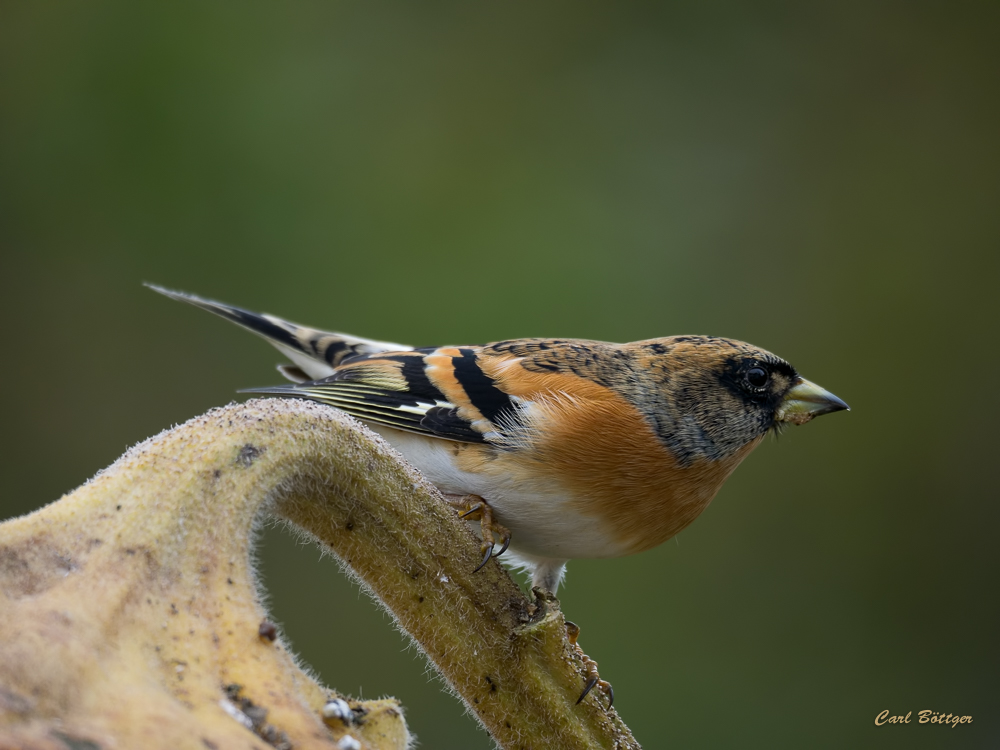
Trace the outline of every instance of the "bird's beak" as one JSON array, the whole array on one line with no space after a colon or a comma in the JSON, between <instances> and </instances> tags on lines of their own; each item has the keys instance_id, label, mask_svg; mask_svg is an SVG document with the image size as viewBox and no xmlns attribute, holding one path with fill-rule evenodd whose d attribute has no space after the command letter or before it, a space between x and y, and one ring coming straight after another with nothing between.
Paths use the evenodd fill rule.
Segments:
<instances>
[{"instance_id":1,"label":"bird's beak","mask_svg":"<svg viewBox=\"0 0 1000 750\"><path fill-rule=\"evenodd\" d=\"M799 425L807 422L817 416L842 410L849 410L848 404L833 394L812 382L800 377L786 395L777 410L775 419L779 422L785 422Z\"/></svg>"}]
</instances>

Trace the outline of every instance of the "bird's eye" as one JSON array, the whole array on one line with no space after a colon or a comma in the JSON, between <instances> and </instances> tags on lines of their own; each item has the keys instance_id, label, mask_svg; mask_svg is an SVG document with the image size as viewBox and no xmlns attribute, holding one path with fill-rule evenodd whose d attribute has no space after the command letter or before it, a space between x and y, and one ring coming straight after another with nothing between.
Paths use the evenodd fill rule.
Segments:
<instances>
[{"instance_id":1,"label":"bird's eye","mask_svg":"<svg viewBox=\"0 0 1000 750\"><path fill-rule=\"evenodd\" d=\"M766 370L760 367L753 367L746 372L746 381L754 388L763 388L768 382L769 376Z\"/></svg>"}]
</instances>

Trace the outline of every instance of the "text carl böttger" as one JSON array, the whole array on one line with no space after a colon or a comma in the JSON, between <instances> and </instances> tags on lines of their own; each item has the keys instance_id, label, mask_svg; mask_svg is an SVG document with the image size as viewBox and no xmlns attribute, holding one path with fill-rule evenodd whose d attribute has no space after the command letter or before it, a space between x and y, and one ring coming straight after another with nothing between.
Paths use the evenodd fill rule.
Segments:
<instances>
[{"instance_id":1,"label":"text carl b\u00f6ttger","mask_svg":"<svg viewBox=\"0 0 1000 750\"><path fill-rule=\"evenodd\" d=\"M928 710L922 710L917 713L919 724L947 724L954 728L961 724L968 724L974 720L968 715L959 715ZM907 724L911 723L912 710L904 715L890 715L889 710L884 710L876 716L875 721L876 726L881 726L885 724Z\"/></svg>"}]
</instances>

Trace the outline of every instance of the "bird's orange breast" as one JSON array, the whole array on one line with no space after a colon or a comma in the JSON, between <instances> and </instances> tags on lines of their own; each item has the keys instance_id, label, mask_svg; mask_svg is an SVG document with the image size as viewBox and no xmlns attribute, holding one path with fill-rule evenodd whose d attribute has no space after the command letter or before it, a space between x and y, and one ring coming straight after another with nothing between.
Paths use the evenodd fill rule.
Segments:
<instances>
[{"instance_id":1,"label":"bird's orange breast","mask_svg":"<svg viewBox=\"0 0 1000 750\"><path fill-rule=\"evenodd\" d=\"M533 449L514 451L497 459L528 481L532 475L554 478L567 489L566 496L572 498L566 513L579 513L599 518L619 546L632 553L658 546L690 524L707 506L731 472L760 441L754 441L721 461L699 459L682 467L638 410L616 391L573 374L528 372L510 360L504 363L483 362L483 368L509 394L531 401L529 433Z\"/></svg>"}]
</instances>

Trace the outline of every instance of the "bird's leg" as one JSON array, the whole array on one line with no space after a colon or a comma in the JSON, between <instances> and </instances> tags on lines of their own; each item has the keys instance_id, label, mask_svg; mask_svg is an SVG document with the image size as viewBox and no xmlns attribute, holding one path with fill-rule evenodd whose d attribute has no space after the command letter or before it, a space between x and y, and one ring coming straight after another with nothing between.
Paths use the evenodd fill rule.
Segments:
<instances>
[{"instance_id":1,"label":"bird's leg","mask_svg":"<svg viewBox=\"0 0 1000 750\"><path fill-rule=\"evenodd\" d=\"M445 500L459 511L459 517L466 520L480 520L483 539L481 550L484 556L482 562L473 572L477 572L484 567L491 557L496 544L495 537L499 537L502 546L495 556L501 556L508 548L511 538L511 533L507 528L495 521L492 508L482 497L475 495L456 496L452 495L445 495Z\"/></svg>"},{"instance_id":2,"label":"bird's leg","mask_svg":"<svg viewBox=\"0 0 1000 750\"><path fill-rule=\"evenodd\" d=\"M599 686L602 691L608 696L609 703L608 708L612 706L614 699L614 692L610 683L600 678L598 671L598 663L585 654L577 642L580 632L579 626L568 620L565 623L568 641L582 659L586 673L587 682L584 689L576 703L579 704L595 686Z\"/></svg>"}]
</instances>

